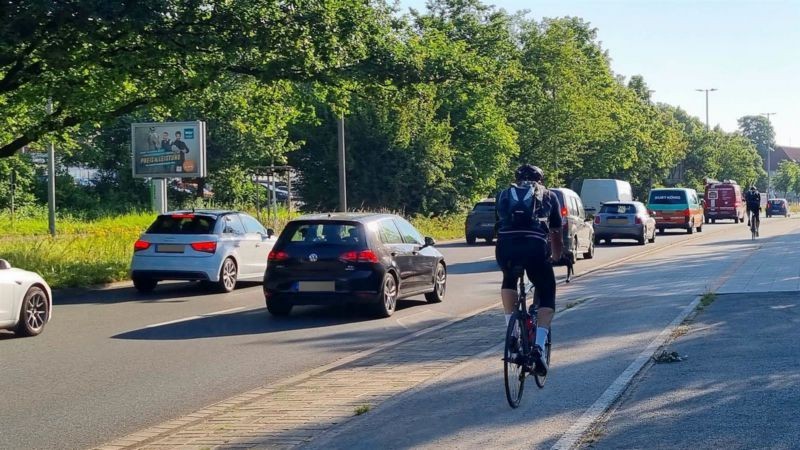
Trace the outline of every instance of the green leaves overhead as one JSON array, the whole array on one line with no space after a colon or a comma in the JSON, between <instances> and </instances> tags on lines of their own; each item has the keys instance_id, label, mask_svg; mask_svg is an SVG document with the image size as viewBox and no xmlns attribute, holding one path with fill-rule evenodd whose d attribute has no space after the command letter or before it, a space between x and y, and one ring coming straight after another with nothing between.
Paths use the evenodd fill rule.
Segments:
<instances>
[{"instance_id":1,"label":"green leaves overhead","mask_svg":"<svg viewBox=\"0 0 800 450\"><path fill-rule=\"evenodd\" d=\"M23 146L55 138L70 144L69 163L100 168L119 191L142 191L142 186L129 178L128 125L133 121L205 120L208 125L208 161L219 198L242 204L255 194L247 178L256 166L289 163L300 169L302 196L309 208L336 208L336 119L345 117L349 203L352 207L438 214L453 211L508 184L515 166L524 161L544 168L548 185L576 186L582 178L622 178L630 181L641 198L651 186L682 182L698 188L706 177L753 181L761 177L759 150L773 145L774 136L759 117L741 119L742 136L707 129L679 108L652 104L647 82L637 74L627 80L611 71L608 55L591 24L573 17L533 20L522 14L512 15L476 0L430 0L427 10L402 15L382 0L275 1L255 0L147 0L139 1L71 0L67 1L24 0L0 4L5 20L0 29L0 157L11 155ZM53 99L53 115L43 110L47 98Z\"/></svg>"}]
</instances>

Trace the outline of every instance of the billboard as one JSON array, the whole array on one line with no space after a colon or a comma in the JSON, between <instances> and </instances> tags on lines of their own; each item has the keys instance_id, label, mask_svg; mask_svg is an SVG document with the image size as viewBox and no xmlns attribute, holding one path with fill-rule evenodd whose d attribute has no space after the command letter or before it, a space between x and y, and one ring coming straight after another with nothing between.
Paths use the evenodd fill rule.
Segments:
<instances>
[{"instance_id":1,"label":"billboard","mask_svg":"<svg viewBox=\"0 0 800 450\"><path fill-rule=\"evenodd\" d=\"M147 123L133 123L131 131L133 176L141 178L190 178L206 176L206 137L205 122L197 121L193 122Z\"/></svg>"}]
</instances>

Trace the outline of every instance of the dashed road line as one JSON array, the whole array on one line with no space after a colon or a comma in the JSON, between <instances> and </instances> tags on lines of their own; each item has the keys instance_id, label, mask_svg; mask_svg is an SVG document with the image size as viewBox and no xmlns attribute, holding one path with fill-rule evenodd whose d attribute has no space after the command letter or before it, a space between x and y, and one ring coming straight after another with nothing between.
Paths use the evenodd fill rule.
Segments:
<instances>
[{"instance_id":1,"label":"dashed road line","mask_svg":"<svg viewBox=\"0 0 800 450\"><path fill-rule=\"evenodd\" d=\"M187 317L164 322L148 325L142 328L153 328L161 326L174 324L188 321L203 318L210 317L223 314L243 310L247 308L243 306L242 307L238 307L209 313Z\"/></svg>"}]
</instances>

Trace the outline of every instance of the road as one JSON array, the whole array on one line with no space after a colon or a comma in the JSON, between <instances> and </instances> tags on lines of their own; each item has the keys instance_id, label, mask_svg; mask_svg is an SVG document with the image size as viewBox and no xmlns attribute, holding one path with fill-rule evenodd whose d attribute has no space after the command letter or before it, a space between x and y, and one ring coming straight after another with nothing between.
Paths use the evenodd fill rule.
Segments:
<instances>
[{"instance_id":1,"label":"road","mask_svg":"<svg viewBox=\"0 0 800 450\"><path fill-rule=\"evenodd\" d=\"M128 288L93 292L84 295L56 298L55 317L41 337L25 340L0 332L0 388L5 394L0 399L0 448L83 448L98 445L135 431L196 410L239 393L279 380L497 303L500 274L494 269L493 246L439 245L449 265L447 300L441 304L429 305L419 298L400 302L398 310L391 319L375 320L357 311L320 307L297 307L289 318L275 319L266 314L259 285L250 285L227 295L207 294L194 285L176 283L159 287L154 295L142 296ZM594 281L585 284L580 278L561 291L559 304L578 299L622 298L629 303L677 289L687 294L648 308L628 308L628 322L653 331L700 288L718 273L695 256L716 252L716 245L748 237L744 225L721 224L705 226L704 232L688 236L680 232L659 235L656 243L645 246L618 244L598 247L594 260L580 261L575 270L579 274L633 257L640 258L603 270L603 276L586 275ZM627 359L614 357L615 364L608 363L580 342L597 329L575 325L574 335L564 321L558 330L560 342L574 341L584 367L574 381L597 376L599 363L604 375L613 379ZM612 314L608 307L594 311L588 304L568 319L596 323L598 314ZM641 349L651 333L643 331L640 337L619 349L621 356ZM566 384L561 386L575 398L590 398L594 393ZM665 270L676 272L667 280L652 276ZM474 376L490 368L478 362ZM788 229L793 221L773 222ZM557 420L562 428L572 417Z\"/></svg>"}]
</instances>

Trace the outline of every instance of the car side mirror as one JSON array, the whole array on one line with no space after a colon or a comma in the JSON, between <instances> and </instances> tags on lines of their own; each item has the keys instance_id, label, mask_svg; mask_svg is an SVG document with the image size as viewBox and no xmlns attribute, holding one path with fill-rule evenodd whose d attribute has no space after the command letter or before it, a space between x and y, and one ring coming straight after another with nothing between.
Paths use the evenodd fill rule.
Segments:
<instances>
[{"instance_id":1,"label":"car side mirror","mask_svg":"<svg viewBox=\"0 0 800 450\"><path fill-rule=\"evenodd\" d=\"M0 259L0 270L7 270L12 268L11 264L6 260L2 259Z\"/></svg>"},{"instance_id":2,"label":"car side mirror","mask_svg":"<svg viewBox=\"0 0 800 450\"><path fill-rule=\"evenodd\" d=\"M268 238L270 238L276 234L272 228L267 228L267 234L266 234Z\"/></svg>"},{"instance_id":3,"label":"car side mirror","mask_svg":"<svg viewBox=\"0 0 800 450\"><path fill-rule=\"evenodd\" d=\"M424 238L425 242L425 247L433 246L437 245L436 244L435 240L431 237L426 237Z\"/></svg>"}]
</instances>

